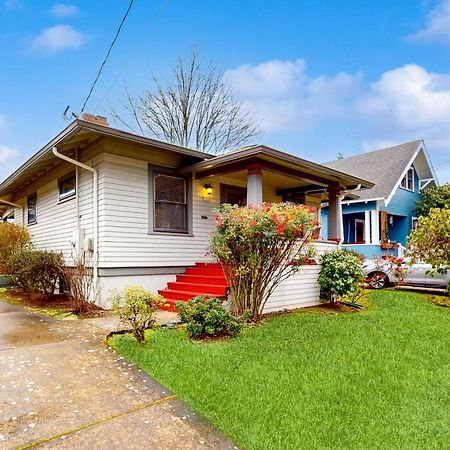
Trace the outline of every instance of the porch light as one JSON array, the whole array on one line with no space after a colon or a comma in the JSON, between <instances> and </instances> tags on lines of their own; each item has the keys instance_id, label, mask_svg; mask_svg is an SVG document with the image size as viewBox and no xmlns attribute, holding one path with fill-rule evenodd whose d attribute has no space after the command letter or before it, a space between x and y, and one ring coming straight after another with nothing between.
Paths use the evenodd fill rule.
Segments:
<instances>
[{"instance_id":1,"label":"porch light","mask_svg":"<svg viewBox=\"0 0 450 450\"><path fill-rule=\"evenodd\" d=\"M205 184L204 187L208 195L211 195L213 191L213 189L211 185L212 184Z\"/></svg>"}]
</instances>

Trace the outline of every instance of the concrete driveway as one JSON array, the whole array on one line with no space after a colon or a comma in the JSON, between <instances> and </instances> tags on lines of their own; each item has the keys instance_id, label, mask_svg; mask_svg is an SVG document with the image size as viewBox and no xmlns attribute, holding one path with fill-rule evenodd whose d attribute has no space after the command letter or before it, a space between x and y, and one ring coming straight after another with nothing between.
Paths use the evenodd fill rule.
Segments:
<instances>
[{"instance_id":1,"label":"concrete driveway","mask_svg":"<svg viewBox=\"0 0 450 450\"><path fill-rule=\"evenodd\" d=\"M0 300L0 449L27 448L112 449L230 449L236 448L230 441L216 431L167 389L104 345L103 341L106 331L84 321L59 321Z\"/></svg>"}]
</instances>

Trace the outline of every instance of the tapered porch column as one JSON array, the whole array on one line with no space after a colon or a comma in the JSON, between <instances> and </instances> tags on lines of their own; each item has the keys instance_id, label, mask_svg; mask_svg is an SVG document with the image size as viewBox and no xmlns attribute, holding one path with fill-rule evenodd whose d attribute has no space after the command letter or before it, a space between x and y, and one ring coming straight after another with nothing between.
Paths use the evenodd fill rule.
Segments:
<instances>
[{"instance_id":1,"label":"tapered porch column","mask_svg":"<svg viewBox=\"0 0 450 450\"><path fill-rule=\"evenodd\" d=\"M343 237L343 227L342 206L341 202L340 193L341 189L336 186L329 186L327 191L329 195L328 220L328 239L333 240L341 241Z\"/></svg>"},{"instance_id":2,"label":"tapered porch column","mask_svg":"<svg viewBox=\"0 0 450 450\"><path fill-rule=\"evenodd\" d=\"M247 176L247 205L261 205L263 202L263 193L262 170L262 166L258 165L247 166L248 171Z\"/></svg>"}]
</instances>

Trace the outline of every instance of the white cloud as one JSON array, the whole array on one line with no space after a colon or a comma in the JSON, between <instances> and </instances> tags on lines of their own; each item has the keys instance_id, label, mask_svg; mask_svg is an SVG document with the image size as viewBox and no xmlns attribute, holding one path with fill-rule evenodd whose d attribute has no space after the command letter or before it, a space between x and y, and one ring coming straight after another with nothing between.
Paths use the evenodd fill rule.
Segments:
<instances>
[{"instance_id":1,"label":"white cloud","mask_svg":"<svg viewBox=\"0 0 450 450\"><path fill-rule=\"evenodd\" d=\"M9 162L14 159L19 155L18 151L10 147L2 145L0 145L0 163L5 163Z\"/></svg>"},{"instance_id":2,"label":"white cloud","mask_svg":"<svg viewBox=\"0 0 450 450\"><path fill-rule=\"evenodd\" d=\"M435 43L450 44L450 0L442 0L427 16L425 27L414 34L406 37L407 41L422 43Z\"/></svg>"},{"instance_id":3,"label":"white cloud","mask_svg":"<svg viewBox=\"0 0 450 450\"><path fill-rule=\"evenodd\" d=\"M405 66L383 73L380 79L368 86L367 93L360 98L358 104L358 117L365 123L364 127L372 132L377 140L408 139L423 138L436 149L450 151L450 74L438 74L430 72L418 65L405 65Z\"/></svg>"},{"instance_id":4,"label":"white cloud","mask_svg":"<svg viewBox=\"0 0 450 450\"><path fill-rule=\"evenodd\" d=\"M78 15L80 11L77 5L57 3L53 5L54 6L50 9L49 13L55 17L62 18L72 17Z\"/></svg>"},{"instance_id":5,"label":"white cloud","mask_svg":"<svg viewBox=\"0 0 450 450\"><path fill-rule=\"evenodd\" d=\"M30 45L32 50L38 51L50 55L55 54L66 49L76 49L82 46L86 42L86 38L84 34L73 27L69 25L56 25L42 30L41 33L33 38Z\"/></svg>"},{"instance_id":6,"label":"white cloud","mask_svg":"<svg viewBox=\"0 0 450 450\"><path fill-rule=\"evenodd\" d=\"M418 65L410 64L384 72L373 82L365 81L361 73L341 73L333 75L310 76L304 60L290 61L274 60L255 65L244 65L225 73L225 77L248 108L253 111L261 122L263 131L270 133L307 132L309 136L336 133L361 141L361 151L367 151L417 139L423 138L431 150L450 154L450 73L433 73Z\"/></svg>"},{"instance_id":7,"label":"white cloud","mask_svg":"<svg viewBox=\"0 0 450 450\"><path fill-rule=\"evenodd\" d=\"M225 73L225 79L233 88L236 94L241 98L248 109L255 112L265 131L294 130L301 130L309 127L320 118L337 116L345 114L344 104L351 101L351 96L358 91L361 78L360 74L353 74L341 73L331 76L310 77L307 73L306 63L302 60L290 61L271 60L254 66L246 64Z\"/></svg>"}]
</instances>

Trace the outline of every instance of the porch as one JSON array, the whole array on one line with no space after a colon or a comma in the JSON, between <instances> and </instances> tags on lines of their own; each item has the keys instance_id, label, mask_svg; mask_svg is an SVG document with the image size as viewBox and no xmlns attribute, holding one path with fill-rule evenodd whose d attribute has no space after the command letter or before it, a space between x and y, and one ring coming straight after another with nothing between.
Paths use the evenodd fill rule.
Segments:
<instances>
[{"instance_id":1,"label":"porch","mask_svg":"<svg viewBox=\"0 0 450 450\"><path fill-rule=\"evenodd\" d=\"M405 235L408 229L407 217L391 214L385 211L373 210L346 212L344 207L343 220L343 247L357 252L367 257L377 257L387 255L403 256L405 241Z\"/></svg>"},{"instance_id":2,"label":"porch","mask_svg":"<svg viewBox=\"0 0 450 450\"><path fill-rule=\"evenodd\" d=\"M341 200L346 191L353 189L357 186L364 188L371 186L371 183L263 146L254 146L177 170L178 175L192 177L193 191L202 199L201 208L201 216L205 221L212 216L213 210L223 203L242 205L259 205L265 202L289 202L298 203L317 208L317 214L320 218L320 208L323 201L329 202L329 218L326 237L313 242L318 254L336 249L342 238ZM221 267L204 257L168 281L166 289L157 289L167 300L168 308L172 311L177 301L185 301L202 294L227 297L227 288ZM296 308L319 304L319 286L317 280L321 266L317 265L302 267L299 272L288 279L276 289L265 308L265 312ZM213 228L214 224L209 221L211 227L209 233ZM194 206L194 220L197 213Z\"/></svg>"}]
</instances>

